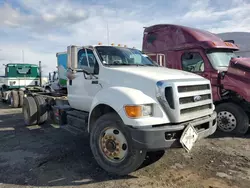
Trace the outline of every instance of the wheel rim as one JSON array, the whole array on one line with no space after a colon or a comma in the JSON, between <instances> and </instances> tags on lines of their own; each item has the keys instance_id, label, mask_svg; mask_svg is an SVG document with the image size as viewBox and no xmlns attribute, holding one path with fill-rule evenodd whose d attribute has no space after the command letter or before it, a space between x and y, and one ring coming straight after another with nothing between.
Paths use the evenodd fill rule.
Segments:
<instances>
[{"instance_id":1,"label":"wheel rim","mask_svg":"<svg viewBox=\"0 0 250 188\"><path fill-rule=\"evenodd\" d=\"M126 157L128 153L128 146L126 138L120 130L116 128L107 128L100 133L99 145L100 149L106 159L111 162L116 163L122 162Z\"/></svg>"},{"instance_id":2,"label":"wheel rim","mask_svg":"<svg viewBox=\"0 0 250 188\"><path fill-rule=\"evenodd\" d=\"M218 122L218 126L221 130L225 132L229 132L233 131L236 127L237 125L237 121L234 115L231 113L227 111L222 111L218 113L217 118Z\"/></svg>"}]
</instances>

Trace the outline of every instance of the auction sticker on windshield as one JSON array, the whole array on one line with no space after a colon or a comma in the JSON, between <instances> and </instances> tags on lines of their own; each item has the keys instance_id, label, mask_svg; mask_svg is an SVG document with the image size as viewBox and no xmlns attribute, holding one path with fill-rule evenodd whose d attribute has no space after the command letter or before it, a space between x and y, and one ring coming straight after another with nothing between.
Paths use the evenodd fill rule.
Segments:
<instances>
[{"instance_id":1,"label":"auction sticker on windshield","mask_svg":"<svg viewBox=\"0 0 250 188\"><path fill-rule=\"evenodd\" d=\"M181 137L180 142L184 148L185 149L189 152L192 148L194 144L198 138L198 134L193 126L191 124L187 126L183 132Z\"/></svg>"}]
</instances>

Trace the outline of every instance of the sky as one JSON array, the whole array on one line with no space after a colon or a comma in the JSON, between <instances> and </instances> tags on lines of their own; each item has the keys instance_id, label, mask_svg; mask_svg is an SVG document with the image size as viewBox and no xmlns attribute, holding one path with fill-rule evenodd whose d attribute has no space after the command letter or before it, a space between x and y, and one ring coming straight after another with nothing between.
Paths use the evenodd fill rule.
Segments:
<instances>
[{"instance_id":1,"label":"sky","mask_svg":"<svg viewBox=\"0 0 250 188\"><path fill-rule=\"evenodd\" d=\"M65 0L0 0L0 75L3 74L4 68L3 64L11 62L18 63L24 62L37 64L41 60L44 74L56 70L56 53L66 51L68 45L95 45L99 42L106 44L110 43L121 44L141 49L143 32L143 27L161 23L172 24L178 24L207 30L215 33L228 32L250 32L250 0L153 0Z\"/></svg>"}]
</instances>

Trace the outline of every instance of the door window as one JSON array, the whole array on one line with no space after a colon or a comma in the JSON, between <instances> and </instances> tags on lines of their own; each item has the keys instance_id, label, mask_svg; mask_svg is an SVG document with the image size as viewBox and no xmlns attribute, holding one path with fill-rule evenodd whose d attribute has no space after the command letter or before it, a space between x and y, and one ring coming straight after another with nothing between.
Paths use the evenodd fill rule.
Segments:
<instances>
[{"instance_id":1,"label":"door window","mask_svg":"<svg viewBox=\"0 0 250 188\"><path fill-rule=\"evenodd\" d=\"M78 67L79 69L83 69L92 70L91 72L94 72L94 69L97 69L99 67L98 64L98 63L92 50L88 49L82 49L78 51Z\"/></svg>"},{"instance_id":2,"label":"door window","mask_svg":"<svg viewBox=\"0 0 250 188\"><path fill-rule=\"evenodd\" d=\"M183 54L181 60L182 58L182 68L184 71L193 72L204 72L204 61L202 57L199 52L188 52Z\"/></svg>"}]
</instances>

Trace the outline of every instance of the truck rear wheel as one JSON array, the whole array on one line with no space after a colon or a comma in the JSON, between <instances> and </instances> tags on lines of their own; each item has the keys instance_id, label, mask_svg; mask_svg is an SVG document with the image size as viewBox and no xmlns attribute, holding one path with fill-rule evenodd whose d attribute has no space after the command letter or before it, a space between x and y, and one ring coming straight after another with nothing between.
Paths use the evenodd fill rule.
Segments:
<instances>
[{"instance_id":1,"label":"truck rear wheel","mask_svg":"<svg viewBox=\"0 0 250 188\"><path fill-rule=\"evenodd\" d=\"M35 96L34 98L37 105L37 124L43 124L46 120L47 122L48 116L48 114L46 106L46 102L42 96Z\"/></svg>"},{"instance_id":2,"label":"truck rear wheel","mask_svg":"<svg viewBox=\"0 0 250 188\"><path fill-rule=\"evenodd\" d=\"M109 113L102 116L97 120L91 129L90 134L90 143L91 149L95 159L100 166L106 171L113 174L126 175L134 171L140 167L144 160L146 155L146 151L141 150L133 148L132 139L129 133L126 129L122 121L117 114L113 113Z\"/></svg>"},{"instance_id":3,"label":"truck rear wheel","mask_svg":"<svg viewBox=\"0 0 250 188\"><path fill-rule=\"evenodd\" d=\"M12 90L11 92L10 99L10 103L12 108L18 108L19 104L19 99L18 92L16 90Z\"/></svg>"},{"instance_id":4,"label":"truck rear wheel","mask_svg":"<svg viewBox=\"0 0 250 188\"><path fill-rule=\"evenodd\" d=\"M217 115L218 125L218 129L221 131L229 133L236 135L244 135L248 131L249 125L249 119L247 115L243 109L239 106L233 103L227 102L229 103L222 103L216 106Z\"/></svg>"},{"instance_id":5,"label":"truck rear wheel","mask_svg":"<svg viewBox=\"0 0 250 188\"><path fill-rule=\"evenodd\" d=\"M23 106L23 102L24 92L20 90L18 93L19 93L19 107L22 107Z\"/></svg>"},{"instance_id":6,"label":"truck rear wheel","mask_svg":"<svg viewBox=\"0 0 250 188\"><path fill-rule=\"evenodd\" d=\"M29 126L30 125L38 124L37 123L37 106L35 101L33 97L29 96L24 98L24 101L22 109L23 114L24 118L25 124Z\"/></svg>"}]
</instances>

